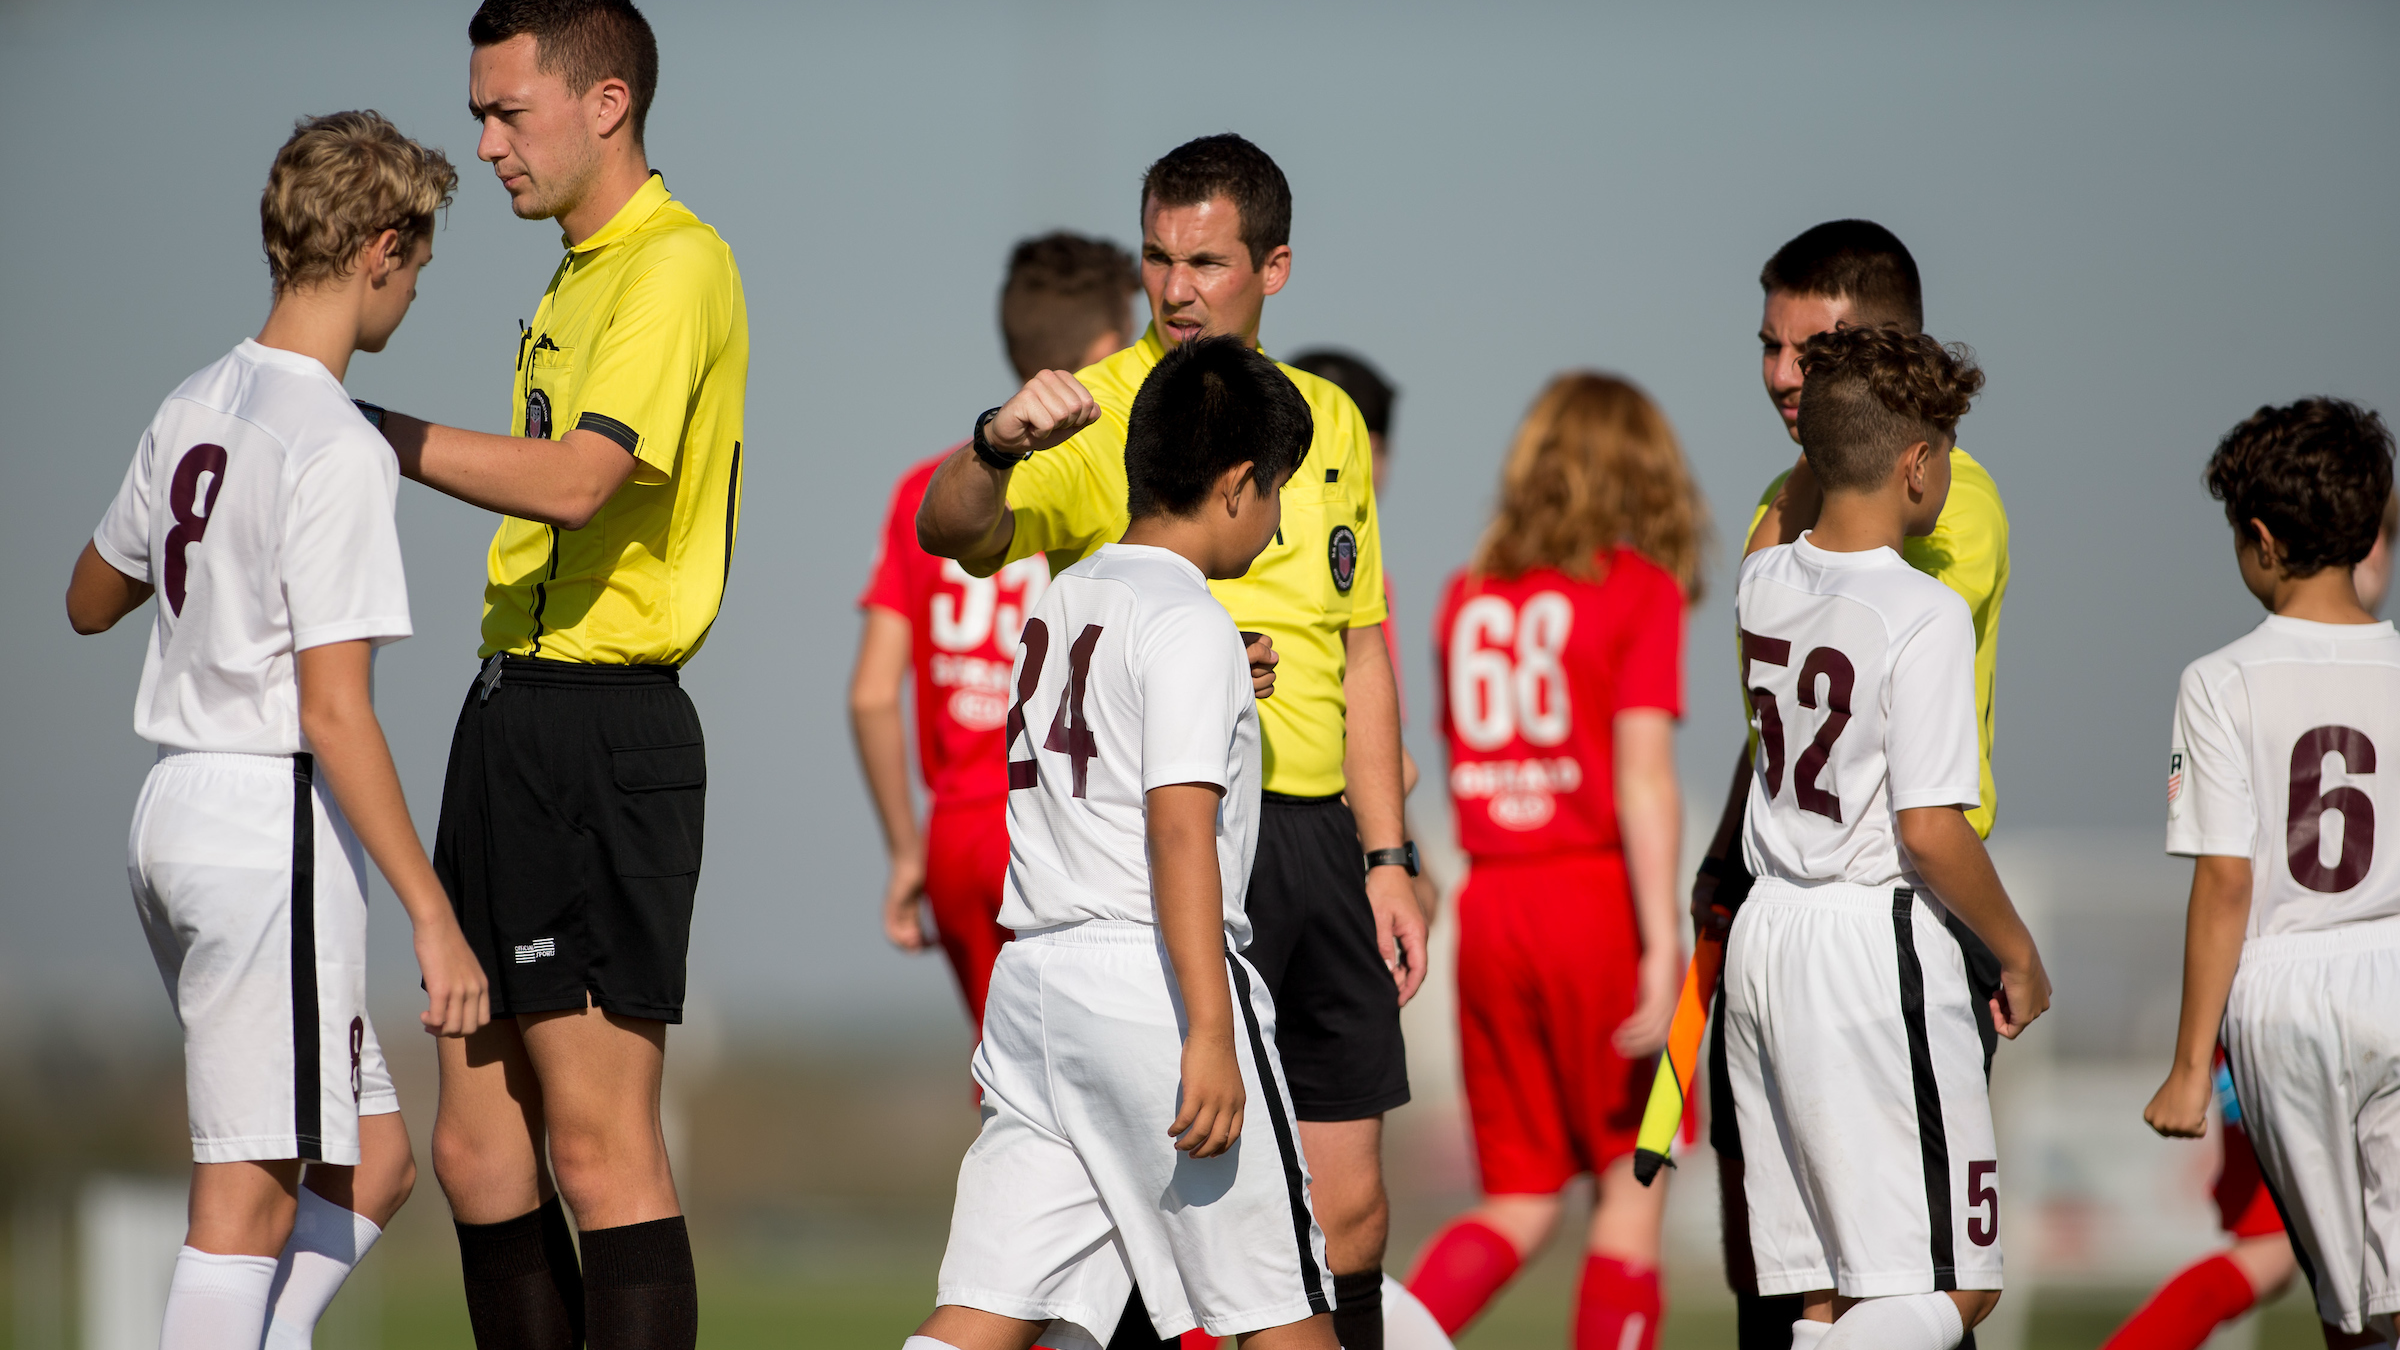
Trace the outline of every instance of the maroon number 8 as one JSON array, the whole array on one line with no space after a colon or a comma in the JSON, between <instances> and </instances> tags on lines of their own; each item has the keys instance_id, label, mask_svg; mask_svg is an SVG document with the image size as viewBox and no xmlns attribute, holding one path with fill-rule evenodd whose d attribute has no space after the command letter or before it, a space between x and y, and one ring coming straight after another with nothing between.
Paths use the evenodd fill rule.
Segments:
<instances>
[{"instance_id":1,"label":"maroon number 8","mask_svg":"<svg viewBox=\"0 0 2400 1350\"><path fill-rule=\"evenodd\" d=\"M179 615L184 604L188 581L187 548L201 541L213 516L213 507L223 486L228 457L224 446L203 443L190 448L178 462L171 478L168 503L175 524L166 535L162 578L165 597L172 611ZM210 475L204 499L200 494L199 482L203 473Z\"/></svg>"}]
</instances>

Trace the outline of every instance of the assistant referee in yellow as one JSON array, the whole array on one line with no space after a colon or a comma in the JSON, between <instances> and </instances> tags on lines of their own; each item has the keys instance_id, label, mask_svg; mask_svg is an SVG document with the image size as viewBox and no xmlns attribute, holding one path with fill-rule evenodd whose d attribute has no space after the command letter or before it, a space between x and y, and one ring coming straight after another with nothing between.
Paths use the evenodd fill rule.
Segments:
<instances>
[{"instance_id":1,"label":"assistant referee in yellow","mask_svg":"<svg viewBox=\"0 0 2400 1350\"><path fill-rule=\"evenodd\" d=\"M1271 639L1275 661L1273 694L1260 703L1265 785L1247 907L1255 938L1246 952L1275 1000L1278 1041L1335 1283L1335 1328L1346 1350L1382 1350L1380 1269L1389 1219L1380 1172L1381 1115L1409 1099L1398 1011L1425 976L1424 926L1410 883L1417 862L1404 833L1396 688L1381 629L1385 613L1369 444L1357 407L1333 384L1284 366L1314 416L1314 441L1281 495L1282 530L1243 578L1210 585L1240 627ZM1187 142L1149 167L1141 189L1142 275L1154 323L1137 344L1076 375L1047 371L976 423L972 441L938 469L919 513L919 541L983 575L1012 560L1043 552L1060 568L1119 538L1127 526L1126 428L1134 396L1168 349L1203 336L1236 335L1255 346L1264 302L1289 278L1291 197L1284 174L1258 146L1230 133Z\"/></svg>"},{"instance_id":2,"label":"assistant referee in yellow","mask_svg":"<svg viewBox=\"0 0 2400 1350\"><path fill-rule=\"evenodd\" d=\"M482 126L478 156L492 164L519 218L558 221L565 252L513 352L512 436L461 431L387 413L380 419L408 477L504 516L489 551L481 659L453 736L434 862L491 982L494 1020L481 1034L442 1043L434 1163L456 1219L471 1323L483 1350L605 1350L691 1350L698 1320L691 1251L660 1131L659 1098L666 1025L681 1021L689 929L701 853L707 767L700 722L677 678L716 620L738 522L748 335L741 281L730 248L649 170L641 138L659 67L651 28L628 0L486 0L471 22L470 105ZM580 1233L580 1265L558 1202L562 1192Z\"/></svg>"}]
</instances>

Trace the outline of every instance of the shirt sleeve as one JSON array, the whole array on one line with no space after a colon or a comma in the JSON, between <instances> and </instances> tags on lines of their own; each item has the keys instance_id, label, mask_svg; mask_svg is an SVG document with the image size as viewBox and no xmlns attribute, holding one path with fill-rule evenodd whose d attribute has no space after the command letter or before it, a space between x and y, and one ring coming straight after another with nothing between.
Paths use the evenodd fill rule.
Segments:
<instances>
[{"instance_id":1,"label":"shirt sleeve","mask_svg":"<svg viewBox=\"0 0 2400 1350\"><path fill-rule=\"evenodd\" d=\"M1357 628L1381 625L1389 614L1381 556L1379 520L1373 481L1371 449L1363 423L1345 395L1341 400L1349 415L1339 420L1335 429L1344 444L1341 473L1344 482L1355 484L1357 551L1355 573L1350 593L1354 600L1348 626Z\"/></svg>"},{"instance_id":2,"label":"shirt sleeve","mask_svg":"<svg viewBox=\"0 0 2400 1350\"><path fill-rule=\"evenodd\" d=\"M878 554L867 586L857 602L860 608L881 607L911 618L904 566L908 550L917 547L914 528L915 502L908 491L913 474L896 488L888 510Z\"/></svg>"},{"instance_id":3,"label":"shirt sleeve","mask_svg":"<svg viewBox=\"0 0 2400 1350\"><path fill-rule=\"evenodd\" d=\"M2247 857L2252 854L2257 819L2244 740L2234 722L2228 700L2242 697L2239 680L2226 680L2222 688L2213 688L2201 663L2185 669L2180 683L2169 763L2167 853L2185 856L2215 855Z\"/></svg>"},{"instance_id":4,"label":"shirt sleeve","mask_svg":"<svg viewBox=\"0 0 2400 1350\"><path fill-rule=\"evenodd\" d=\"M599 339L582 386L582 409L573 429L598 432L638 459L633 481L657 485L673 478L692 399L702 379L723 350L731 330L733 289L726 261L697 241L674 244L631 282L619 298Z\"/></svg>"},{"instance_id":5,"label":"shirt sleeve","mask_svg":"<svg viewBox=\"0 0 2400 1350\"><path fill-rule=\"evenodd\" d=\"M1893 810L1951 806L1975 807L1980 803L1980 762L1975 705L1973 628L1964 604L1946 593L1933 615L1906 636L1894 657L1885 733L1890 801Z\"/></svg>"},{"instance_id":6,"label":"shirt sleeve","mask_svg":"<svg viewBox=\"0 0 2400 1350\"><path fill-rule=\"evenodd\" d=\"M1108 530L1124 501L1110 502L1108 488L1091 466L1093 455L1108 453L1123 457L1122 441L1104 411L1103 419L1056 447L1035 454L1012 472L1005 499L1014 514L1013 534L1003 564L1041 553L1066 552L1079 559L1111 540Z\"/></svg>"},{"instance_id":7,"label":"shirt sleeve","mask_svg":"<svg viewBox=\"0 0 2400 1350\"><path fill-rule=\"evenodd\" d=\"M1240 717L1251 698L1248 668L1240 638L1229 616L1213 603L1178 606L1160 613L1145 625L1137 653L1143 710L1141 783L1144 791L1171 784L1201 782L1227 788L1231 777L1230 758Z\"/></svg>"},{"instance_id":8,"label":"shirt sleeve","mask_svg":"<svg viewBox=\"0 0 2400 1350\"><path fill-rule=\"evenodd\" d=\"M1680 719L1684 607L1679 587L1664 572L1645 569L1649 576L1638 606L1630 616L1628 640L1616 683L1616 712L1637 708L1660 709Z\"/></svg>"},{"instance_id":9,"label":"shirt sleeve","mask_svg":"<svg viewBox=\"0 0 2400 1350\"><path fill-rule=\"evenodd\" d=\"M397 487L397 462L378 439L371 448L363 438L345 441L309 458L297 474L288 508L282 562L283 585L295 651L338 642L367 639L379 645L408 636L412 628L394 509Z\"/></svg>"},{"instance_id":10,"label":"shirt sleeve","mask_svg":"<svg viewBox=\"0 0 2400 1350\"><path fill-rule=\"evenodd\" d=\"M151 565L151 495L155 478L155 437L146 430L117 493L91 538L102 559L125 575L143 583L155 583Z\"/></svg>"}]
</instances>

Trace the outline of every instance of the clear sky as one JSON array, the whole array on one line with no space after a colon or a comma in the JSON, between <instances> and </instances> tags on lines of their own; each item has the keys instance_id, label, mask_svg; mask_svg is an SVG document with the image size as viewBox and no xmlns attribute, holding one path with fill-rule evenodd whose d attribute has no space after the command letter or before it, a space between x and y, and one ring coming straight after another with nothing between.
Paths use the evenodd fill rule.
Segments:
<instances>
[{"instance_id":1,"label":"clear sky","mask_svg":"<svg viewBox=\"0 0 2400 1350\"><path fill-rule=\"evenodd\" d=\"M722 621L686 676L711 737L711 821L692 965L696 995L741 1019L827 1032L956 1016L944 973L885 950L874 918L882 861L848 747L843 698L860 590L892 480L1009 391L993 313L1000 266L1015 238L1060 226L1133 240L1141 169L1183 138L1232 128L1275 154L1295 187L1294 274L1261 335L1271 353L1331 342L1366 353L1402 388L1384 548L1401 599L1412 743L1434 769L1417 813L1443 817L1430 713L1429 608L1483 523L1505 440L1535 389L1558 369L1598 365L1641 381L1673 418L1717 515L1717 588L1690 625L1687 791L1716 800L1740 733L1730 674L1729 568L1750 502L1792 454L1759 383L1757 268L1783 240L1821 219L1867 215L1901 234L1924 270L1929 332L1976 347L1991 383L1960 435L2001 484L2015 533L1999 671L2000 825L2157 827L2173 681L2180 666L2256 622L2198 471L2218 435L2261 403L2331 391L2400 413L2400 176L2400 12L2387 5L1679 5L1110 4L740 5L654 2L663 80L649 128L652 163L739 256L753 325L744 528ZM166 1014L124 890L122 835L150 753L129 731L148 611L101 639L73 638L59 606L67 572L161 397L260 323L269 298L254 209L272 154L298 115L372 106L454 157L464 178L411 317L387 352L352 365L353 393L445 422L504 430L515 340L560 252L555 227L512 218L465 116L468 5L0 3L0 407L0 540L6 877L0 884L0 1006L117 1007L145 1026ZM451 721L472 671L488 515L405 484L400 506L418 636L383 653L378 696L422 828L430 835ZM375 927L382 1002L412 983L404 930L386 903Z\"/></svg>"}]
</instances>

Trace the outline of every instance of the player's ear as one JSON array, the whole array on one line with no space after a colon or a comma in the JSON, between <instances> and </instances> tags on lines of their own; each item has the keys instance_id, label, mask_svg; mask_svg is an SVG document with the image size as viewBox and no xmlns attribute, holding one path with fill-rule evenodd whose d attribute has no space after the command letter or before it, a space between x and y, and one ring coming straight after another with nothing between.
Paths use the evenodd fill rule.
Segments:
<instances>
[{"instance_id":1,"label":"player's ear","mask_svg":"<svg viewBox=\"0 0 2400 1350\"><path fill-rule=\"evenodd\" d=\"M1225 502L1228 518L1238 518L1253 475L1254 461L1244 461L1225 470L1218 481L1217 488L1218 494Z\"/></svg>"},{"instance_id":2,"label":"player's ear","mask_svg":"<svg viewBox=\"0 0 2400 1350\"><path fill-rule=\"evenodd\" d=\"M400 234L395 228L387 228L362 248L362 265L372 283L380 287L405 261L400 254Z\"/></svg>"},{"instance_id":3,"label":"player's ear","mask_svg":"<svg viewBox=\"0 0 2400 1350\"><path fill-rule=\"evenodd\" d=\"M595 118L594 127L596 134L605 139L624 127L631 115L632 105L629 86L622 78L610 77L598 80L587 94Z\"/></svg>"},{"instance_id":4,"label":"player's ear","mask_svg":"<svg viewBox=\"0 0 2400 1350\"><path fill-rule=\"evenodd\" d=\"M2281 564L2280 551L2274 536L2262 519L2253 517L2246 524L2244 543L2257 551L2262 568L2272 571L2278 569Z\"/></svg>"}]
</instances>

